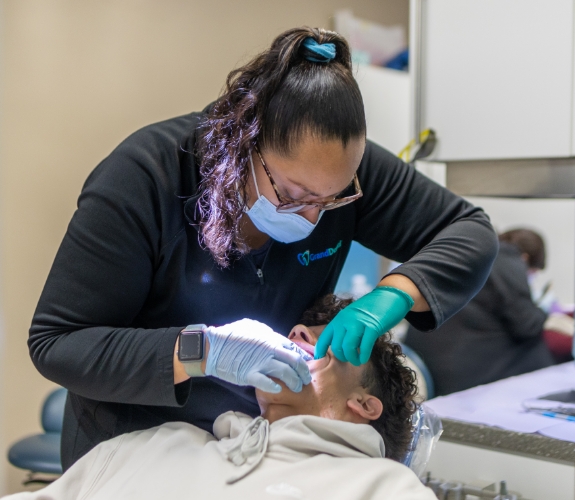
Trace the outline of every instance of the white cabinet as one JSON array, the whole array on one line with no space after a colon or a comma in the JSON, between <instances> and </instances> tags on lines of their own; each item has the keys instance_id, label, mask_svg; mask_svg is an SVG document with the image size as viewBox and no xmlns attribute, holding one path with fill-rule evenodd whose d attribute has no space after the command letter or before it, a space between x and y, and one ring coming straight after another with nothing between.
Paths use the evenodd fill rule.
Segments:
<instances>
[{"instance_id":1,"label":"white cabinet","mask_svg":"<svg viewBox=\"0 0 575 500\"><path fill-rule=\"evenodd\" d=\"M420 130L430 127L435 130L439 139L434 158L442 161L565 157L574 156L575 132L572 122L575 106L573 97L574 53L573 48L574 0L411 0L411 68L414 102L412 137L418 123Z\"/></svg>"},{"instance_id":2,"label":"white cabinet","mask_svg":"<svg viewBox=\"0 0 575 500\"><path fill-rule=\"evenodd\" d=\"M572 463L555 460L547 460L541 457L534 458L523 454L516 454L495 449L441 440L437 444L427 468L434 476L447 481L465 483L471 485L487 485L493 483L498 484L500 480L505 479L510 490L519 492L523 497L533 500L573 500L575 496L575 467Z\"/></svg>"},{"instance_id":3,"label":"white cabinet","mask_svg":"<svg viewBox=\"0 0 575 500\"><path fill-rule=\"evenodd\" d=\"M406 146L410 139L409 123L410 109L410 79L408 73L390 69L360 64L354 68L355 76L363 98L365 108L367 127L367 137L397 155Z\"/></svg>"}]
</instances>

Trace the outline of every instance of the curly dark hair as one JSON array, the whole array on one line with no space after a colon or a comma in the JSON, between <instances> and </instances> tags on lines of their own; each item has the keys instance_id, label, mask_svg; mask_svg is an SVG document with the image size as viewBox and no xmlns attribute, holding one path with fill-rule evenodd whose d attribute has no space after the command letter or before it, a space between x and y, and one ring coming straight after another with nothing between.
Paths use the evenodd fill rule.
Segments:
<instances>
[{"instance_id":1,"label":"curly dark hair","mask_svg":"<svg viewBox=\"0 0 575 500\"><path fill-rule=\"evenodd\" d=\"M384 409L381 416L376 420L369 422L384 439L386 457L399 461L404 459L409 450L412 438L412 427L411 418L417 409L415 399L418 392L415 372L403 364L405 357L399 344L392 342L388 332L376 341L369 360L362 378L362 386L372 395L381 400Z\"/></svg>"},{"instance_id":2,"label":"curly dark hair","mask_svg":"<svg viewBox=\"0 0 575 500\"><path fill-rule=\"evenodd\" d=\"M412 438L412 428L411 419L417 408L416 400L417 392L416 377L414 371L402 364L405 358L400 345L391 341L390 333L386 333L376 341L361 380L361 385L372 395L380 399L383 405L382 415L376 420L369 422L382 437L385 445L385 457L401 462L408 453ZM302 316L301 323L307 326L314 326L325 325L335 317L337 313L352 303L354 299L342 299L333 294L329 294L317 300Z\"/></svg>"},{"instance_id":3,"label":"curly dark hair","mask_svg":"<svg viewBox=\"0 0 575 500\"><path fill-rule=\"evenodd\" d=\"M229 73L222 96L212 105L200 126L198 152L202 179L197 207L200 217L201 242L210 252L217 263L223 267L228 266L232 257L247 253L249 249L241 236L240 218L245 208L246 188L249 176L248 162L256 141L261 151L268 149L288 157L300 139L308 134L323 140L340 140L345 147L352 138L365 136L366 126L362 97L352 73L350 48L344 38L334 32L316 28L303 27L289 30L279 35L268 49L243 66ZM335 59L327 63L313 62L306 59L306 49L302 44L309 36L319 43L333 43L337 49Z\"/></svg>"}]
</instances>

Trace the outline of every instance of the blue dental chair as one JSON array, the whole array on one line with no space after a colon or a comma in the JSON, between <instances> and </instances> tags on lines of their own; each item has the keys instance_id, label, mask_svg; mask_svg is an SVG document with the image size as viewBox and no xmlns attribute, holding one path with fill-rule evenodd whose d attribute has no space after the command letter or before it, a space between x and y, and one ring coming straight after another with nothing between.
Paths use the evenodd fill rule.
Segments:
<instances>
[{"instance_id":1,"label":"blue dental chair","mask_svg":"<svg viewBox=\"0 0 575 500\"><path fill-rule=\"evenodd\" d=\"M418 354L410 347L400 342L402 350L406 357L406 365L414 370L416 374L418 387L420 396L425 400L433 399L434 395L434 385L432 376L427 366Z\"/></svg>"},{"instance_id":2,"label":"blue dental chair","mask_svg":"<svg viewBox=\"0 0 575 500\"><path fill-rule=\"evenodd\" d=\"M62 474L62 469L60 455L60 443L67 390L63 388L58 388L51 392L44 401L41 414L41 421L44 433L31 436L19 440L9 448L8 457L9 462L16 467L30 471L28 477L22 484L40 483L45 484L53 480L42 478L41 474Z\"/></svg>"}]
</instances>

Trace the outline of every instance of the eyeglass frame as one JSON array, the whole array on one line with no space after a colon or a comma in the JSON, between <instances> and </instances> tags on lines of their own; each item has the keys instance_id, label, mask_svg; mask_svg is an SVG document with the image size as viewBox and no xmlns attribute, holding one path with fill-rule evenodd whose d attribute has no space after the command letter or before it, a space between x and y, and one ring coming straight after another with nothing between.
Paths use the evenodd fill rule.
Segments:
<instances>
[{"instance_id":1,"label":"eyeglass frame","mask_svg":"<svg viewBox=\"0 0 575 500\"><path fill-rule=\"evenodd\" d=\"M280 204L276 207L276 211L282 213L296 213L306 206L314 206L324 210L332 210L346 205L362 197L363 194L356 171L352 180L356 193L353 195L341 198L337 198L329 202L315 201L305 201L295 200L287 196L281 195L277 186L270 172L263 159L258 147L254 145L254 149L258 156L274 190L276 196ZM281 209L288 205L292 205L292 209L297 207L297 210ZM349 185L344 190L348 189Z\"/></svg>"}]
</instances>

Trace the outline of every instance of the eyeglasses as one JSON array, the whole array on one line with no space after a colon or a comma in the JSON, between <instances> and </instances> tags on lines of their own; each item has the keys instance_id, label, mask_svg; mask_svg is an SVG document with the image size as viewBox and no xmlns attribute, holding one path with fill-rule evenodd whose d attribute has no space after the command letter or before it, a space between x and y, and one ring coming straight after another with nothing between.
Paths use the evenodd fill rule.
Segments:
<instances>
[{"instance_id":1,"label":"eyeglasses","mask_svg":"<svg viewBox=\"0 0 575 500\"><path fill-rule=\"evenodd\" d=\"M296 213L306 208L317 207L323 210L331 210L348 204L362 197L363 195L356 172L354 175L353 182L355 190L355 194L350 196L328 200L302 201L297 200L281 195L275 182L263 159L259 149L255 147L256 152L268 177L280 204L276 207L276 211L282 213Z\"/></svg>"}]
</instances>

